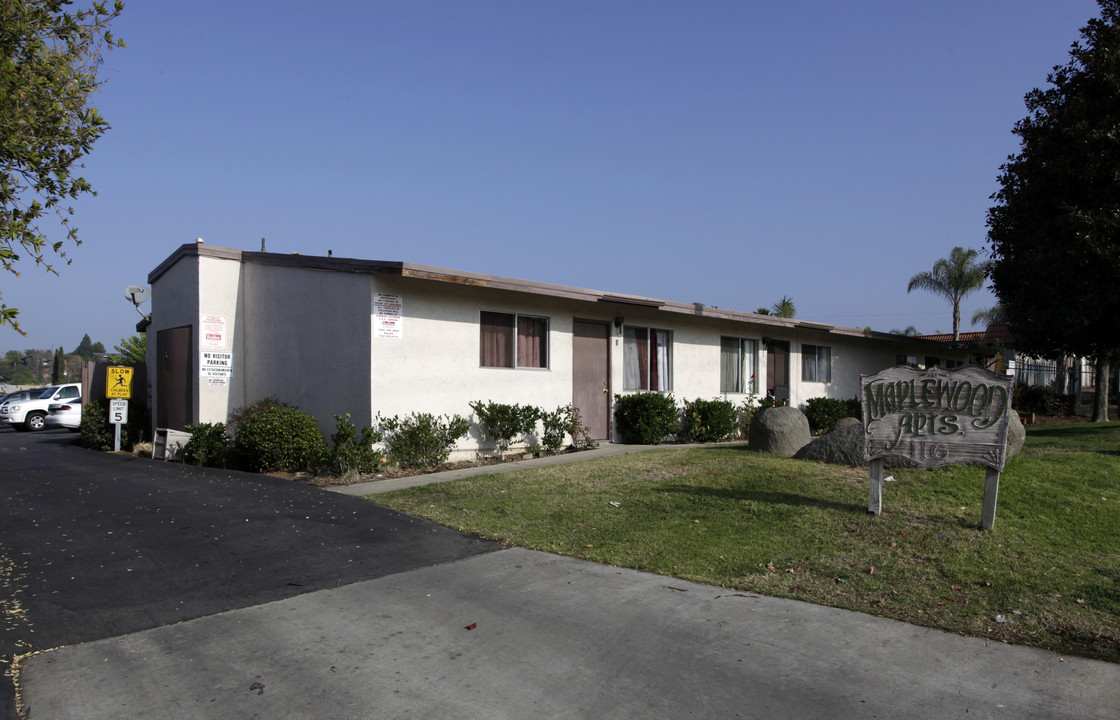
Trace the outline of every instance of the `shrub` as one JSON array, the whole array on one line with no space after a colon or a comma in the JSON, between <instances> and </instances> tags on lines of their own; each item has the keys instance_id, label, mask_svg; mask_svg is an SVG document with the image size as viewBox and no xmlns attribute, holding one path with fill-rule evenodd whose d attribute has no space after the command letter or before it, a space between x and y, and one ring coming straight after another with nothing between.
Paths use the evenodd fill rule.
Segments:
<instances>
[{"instance_id":1,"label":"shrub","mask_svg":"<svg viewBox=\"0 0 1120 720\"><path fill-rule=\"evenodd\" d=\"M226 467L229 457L229 444L224 423L213 423L191 424L186 426L186 431L191 433L191 437L181 451L181 458L183 463L213 467Z\"/></svg>"},{"instance_id":2,"label":"shrub","mask_svg":"<svg viewBox=\"0 0 1120 720\"><path fill-rule=\"evenodd\" d=\"M682 410L681 437L687 442L718 442L734 434L738 430L739 422L738 412L733 403L723 399L709 400L698 399L693 401L686 401Z\"/></svg>"},{"instance_id":3,"label":"shrub","mask_svg":"<svg viewBox=\"0 0 1120 720\"><path fill-rule=\"evenodd\" d=\"M445 462L458 439L466 435L470 427L470 421L458 415L448 416L437 416L426 413L414 413L403 418L378 419L379 429L382 434L388 458L402 468L431 468Z\"/></svg>"},{"instance_id":4,"label":"shrub","mask_svg":"<svg viewBox=\"0 0 1120 720\"><path fill-rule=\"evenodd\" d=\"M104 400L88 400L83 402L82 417L79 429L79 445L93 450L110 451L114 448L115 426L109 422L109 402ZM134 445L145 440L149 432L149 423L150 415L146 408L135 402L130 402L129 419L122 429L121 436L121 450L130 451Z\"/></svg>"},{"instance_id":5,"label":"shrub","mask_svg":"<svg viewBox=\"0 0 1120 720\"><path fill-rule=\"evenodd\" d=\"M540 417L542 424L542 442L544 449L553 452L557 452L562 448L565 435L571 437L573 447L584 449L597 447L597 443L589 437L590 431L582 422L582 418L579 410L569 403L551 412L541 412Z\"/></svg>"},{"instance_id":6,"label":"shrub","mask_svg":"<svg viewBox=\"0 0 1120 720\"><path fill-rule=\"evenodd\" d=\"M270 396L232 410L227 417L228 430L236 436L236 431L240 422L249 417L270 408L277 407L294 407L291 405L283 402L272 396Z\"/></svg>"},{"instance_id":7,"label":"shrub","mask_svg":"<svg viewBox=\"0 0 1120 720\"><path fill-rule=\"evenodd\" d=\"M515 437L519 435L527 435L535 430L537 421L541 414L540 410L534 406L517 404L513 405L490 402L475 401L468 404L479 418L482 434L494 443L500 455L504 455Z\"/></svg>"},{"instance_id":8,"label":"shrub","mask_svg":"<svg viewBox=\"0 0 1120 720\"><path fill-rule=\"evenodd\" d=\"M315 418L304 412L288 406L275 405L245 417L238 422L235 438L235 446L243 463L252 471L260 472L305 470L318 467L324 459L326 450L322 435Z\"/></svg>"},{"instance_id":9,"label":"shrub","mask_svg":"<svg viewBox=\"0 0 1120 720\"><path fill-rule=\"evenodd\" d=\"M818 434L824 432L835 422L845 417L861 417L861 411L857 400L843 400L832 398L818 397L807 399L804 412L809 422L811 433ZM853 402L855 404L853 413Z\"/></svg>"},{"instance_id":10,"label":"shrub","mask_svg":"<svg viewBox=\"0 0 1120 720\"><path fill-rule=\"evenodd\" d=\"M371 473L378 469L383 459L381 452L372 446L382 440L382 433L372 428L363 428L359 431L351 420L351 416L348 412L345 416L335 415L336 431L331 438L333 448L328 455L331 474L341 477L350 473Z\"/></svg>"},{"instance_id":11,"label":"shrub","mask_svg":"<svg viewBox=\"0 0 1120 720\"><path fill-rule=\"evenodd\" d=\"M545 450L555 453L561 449L565 437L571 424L572 406L570 405L557 408L554 412L541 412L542 430L541 441Z\"/></svg>"},{"instance_id":12,"label":"shrub","mask_svg":"<svg viewBox=\"0 0 1120 720\"><path fill-rule=\"evenodd\" d=\"M1073 405L1071 396L1061 394L1055 388L1048 386L1036 386L1016 385L1013 391L1013 406L1018 412L1031 413L1054 416L1071 414Z\"/></svg>"},{"instance_id":13,"label":"shrub","mask_svg":"<svg viewBox=\"0 0 1120 720\"><path fill-rule=\"evenodd\" d=\"M668 436L678 431L678 411L672 395L652 392L642 392L629 395L615 395L615 413L616 425L623 443L632 444L659 444Z\"/></svg>"}]
</instances>

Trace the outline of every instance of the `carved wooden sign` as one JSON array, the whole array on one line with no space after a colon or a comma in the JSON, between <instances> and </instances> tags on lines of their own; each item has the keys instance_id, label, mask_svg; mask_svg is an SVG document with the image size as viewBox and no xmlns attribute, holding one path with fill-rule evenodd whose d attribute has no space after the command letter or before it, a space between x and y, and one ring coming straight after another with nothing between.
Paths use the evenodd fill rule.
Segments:
<instances>
[{"instance_id":1,"label":"carved wooden sign","mask_svg":"<svg viewBox=\"0 0 1120 720\"><path fill-rule=\"evenodd\" d=\"M982 522L983 527L990 530L994 524L999 475L1005 463L1008 418L1011 412L1011 377L997 375L976 365L947 371L937 368L921 371L908 367L894 367L870 376L861 376L861 399L864 434L864 457L871 462L870 513L879 514L881 505L883 457L891 456L905 458L930 468L962 463L981 464L988 467Z\"/></svg>"},{"instance_id":2,"label":"carved wooden sign","mask_svg":"<svg viewBox=\"0 0 1120 720\"><path fill-rule=\"evenodd\" d=\"M1011 408L1011 378L995 374L976 366L968 366L948 372L937 367L922 372L909 367L894 367L870 376L861 376L862 411L865 434L864 457L868 460L892 455L907 458L930 468L959 463L983 464L1002 472L1005 458L1007 423Z\"/></svg>"}]
</instances>

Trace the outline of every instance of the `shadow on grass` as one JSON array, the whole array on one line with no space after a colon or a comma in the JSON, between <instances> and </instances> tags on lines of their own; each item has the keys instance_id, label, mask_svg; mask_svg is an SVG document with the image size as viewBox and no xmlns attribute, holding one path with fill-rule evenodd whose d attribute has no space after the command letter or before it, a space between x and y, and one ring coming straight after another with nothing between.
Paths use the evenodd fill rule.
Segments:
<instances>
[{"instance_id":1,"label":"shadow on grass","mask_svg":"<svg viewBox=\"0 0 1120 720\"><path fill-rule=\"evenodd\" d=\"M847 512L866 512L866 507L858 504L825 500L792 493L744 488L712 488L678 484L660 486L653 489L654 492L707 497L737 501L749 501L761 504L784 505L796 507L816 507Z\"/></svg>"}]
</instances>

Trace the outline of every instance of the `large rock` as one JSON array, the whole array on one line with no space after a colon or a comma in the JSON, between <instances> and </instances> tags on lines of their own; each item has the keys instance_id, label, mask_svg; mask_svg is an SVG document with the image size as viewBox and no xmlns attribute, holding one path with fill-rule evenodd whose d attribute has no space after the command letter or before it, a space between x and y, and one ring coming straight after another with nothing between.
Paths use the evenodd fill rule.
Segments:
<instances>
[{"instance_id":1,"label":"large rock","mask_svg":"<svg viewBox=\"0 0 1120 720\"><path fill-rule=\"evenodd\" d=\"M1024 444L1026 436L1025 428L1020 420L1017 412L1012 411L1009 416L1007 429L1005 461L1009 460L1016 455L1020 453Z\"/></svg>"},{"instance_id":2,"label":"large rock","mask_svg":"<svg viewBox=\"0 0 1120 720\"><path fill-rule=\"evenodd\" d=\"M867 464L863 458L864 444L864 431L861 423L857 421L828 432L797 451L793 457L826 463L859 466Z\"/></svg>"},{"instance_id":3,"label":"large rock","mask_svg":"<svg viewBox=\"0 0 1120 720\"><path fill-rule=\"evenodd\" d=\"M805 415L798 408L786 406L763 409L754 416L749 429L748 442L750 449L770 453L784 457L792 457L799 450L810 442L811 436L809 424Z\"/></svg>"}]
</instances>

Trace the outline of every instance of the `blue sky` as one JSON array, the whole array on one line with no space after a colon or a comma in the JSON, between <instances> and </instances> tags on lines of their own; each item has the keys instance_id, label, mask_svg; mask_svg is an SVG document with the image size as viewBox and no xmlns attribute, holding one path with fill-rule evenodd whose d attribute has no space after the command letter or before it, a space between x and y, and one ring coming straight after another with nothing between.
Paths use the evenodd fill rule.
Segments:
<instances>
[{"instance_id":1,"label":"blue sky","mask_svg":"<svg viewBox=\"0 0 1120 720\"><path fill-rule=\"evenodd\" d=\"M949 302L923 292L906 293L907 281L958 246L984 248L985 218L1001 163L1018 148L1011 127L1026 113L1022 97L1068 57L1068 48L1098 9L1093 0L851 0L807 0L797 3L628 0L415 0L306 3L287 0L194 0L188 3L128 2L114 29L129 45L107 55L107 83L95 103L112 126L87 159L85 174L100 195L79 201L75 221L83 240L57 278L28 265L0 285L6 305L19 307L26 338L0 327L0 350L77 346L84 332L110 348L133 331L139 315L122 296L178 247L199 237L214 245L257 251L264 236L269 251L410 262L750 311L790 296L802 319L885 331L912 325L924 333L952 329ZM963 320L995 300L986 290L965 300Z\"/></svg>"}]
</instances>

